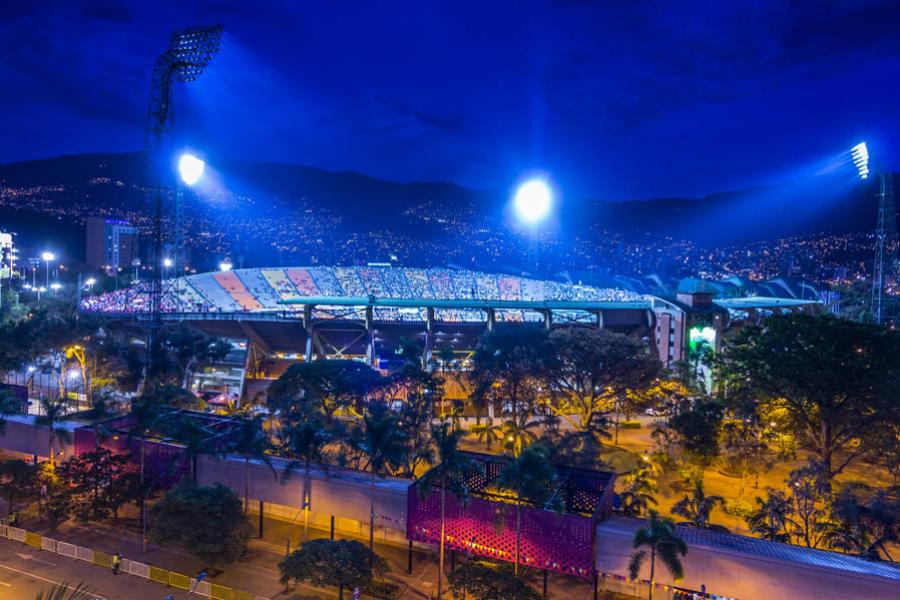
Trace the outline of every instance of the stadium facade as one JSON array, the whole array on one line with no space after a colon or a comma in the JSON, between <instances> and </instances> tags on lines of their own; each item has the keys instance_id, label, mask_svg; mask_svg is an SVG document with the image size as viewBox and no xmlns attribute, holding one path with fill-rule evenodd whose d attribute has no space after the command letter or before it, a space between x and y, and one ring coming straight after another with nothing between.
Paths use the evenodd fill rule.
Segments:
<instances>
[{"instance_id":1,"label":"stadium facade","mask_svg":"<svg viewBox=\"0 0 900 600\"><path fill-rule=\"evenodd\" d=\"M211 335L236 341L247 350L233 374L229 391L245 394L244 380L266 380L279 376L290 362L323 358L356 358L378 367L390 365L404 339L419 343L426 361L435 356L465 358L474 348L481 333L505 322L550 328L571 326L603 327L643 339L667 367L693 356L702 344L720 350L723 339L742 326L780 312L819 310L818 302L788 297L715 298L716 294L703 287L669 296L658 296L615 287L604 287L458 269L426 269L383 266L343 267L306 267L241 269L191 275L167 280L162 306L164 320L189 322ZM145 286L138 284L128 289L84 298L81 310L140 321L149 319L149 295Z\"/></svg>"}]
</instances>

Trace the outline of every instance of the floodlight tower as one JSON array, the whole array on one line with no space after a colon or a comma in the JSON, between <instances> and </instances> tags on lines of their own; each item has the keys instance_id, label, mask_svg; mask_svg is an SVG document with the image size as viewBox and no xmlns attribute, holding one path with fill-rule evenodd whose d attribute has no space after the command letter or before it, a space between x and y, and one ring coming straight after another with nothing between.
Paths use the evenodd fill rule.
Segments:
<instances>
[{"instance_id":1,"label":"floodlight tower","mask_svg":"<svg viewBox=\"0 0 900 600\"><path fill-rule=\"evenodd\" d=\"M871 302L871 310L876 323L881 325L883 317L883 302L885 271L885 264L887 262L889 273L896 275L896 256L897 246L896 211L893 193L892 174L884 169L879 169L879 199L875 238L875 255L873 269L873 276ZM851 156L861 179L867 179L870 173L869 166L869 153L865 142L861 142L852 148Z\"/></svg>"},{"instance_id":2,"label":"floodlight tower","mask_svg":"<svg viewBox=\"0 0 900 600\"><path fill-rule=\"evenodd\" d=\"M152 282L150 291L151 323L151 346L155 339L161 323L162 285L163 225L163 197L167 192L171 180L168 147L170 143L173 121L173 82L189 83L197 80L219 50L223 29L221 25L194 27L173 33L166 51L160 55L154 66L146 121L144 146L148 162L148 182L147 189L151 206L155 209L153 232Z\"/></svg>"}]
</instances>

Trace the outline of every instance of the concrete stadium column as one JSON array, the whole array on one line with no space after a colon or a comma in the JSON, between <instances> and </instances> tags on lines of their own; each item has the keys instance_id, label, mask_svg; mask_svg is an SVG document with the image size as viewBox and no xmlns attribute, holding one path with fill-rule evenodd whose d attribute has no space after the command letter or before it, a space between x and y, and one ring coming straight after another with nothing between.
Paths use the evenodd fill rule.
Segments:
<instances>
[{"instance_id":1,"label":"concrete stadium column","mask_svg":"<svg viewBox=\"0 0 900 600\"><path fill-rule=\"evenodd\" d=\"M602 329L604 326L604 320L602 310L597 310L595 314L596 320L595 322L598 329Z\"/></svg>"},{"instance_id":2,"label":"concrete stadium column","mask_svg":"<svg viewBox=\"0 0 900 600\"><path fill-rule=\"evenodd\" d=\"M491 308L486 308L487 322L487 327L488 331L493 331L496 321L496 314L495 309Z\"/></svg>"},{"instance_id":3,"label":"concrete stadium column","mask_svg":"<svg viewBox=\"0 0 900 600\"><path fill-rule=\"evenodd\" d=\"M374 367L376 360L374 330L373 326L374 316L374 306L370 304L366 306L365 314L366 342L366 354L367 364Z\"/></svg>"},{"instance_id":4,"label":"concrete stadium column","mask_svg":"<svg viewBox=\"0 0 900 600\"><path fill-rule=\"evenodd\" d=\"M303 314L303 322L306 333L306 344L304 357L306 362L311 362L313 355L313 341L315 334L315 329L312 322L312 315L313 305L304 305Z\"/></svg>"},{"instance_id":5,"label":"concrete stadium column","mask_svg":"<svg viewBox=\"0 0 900 600\"><path fill-rule=\"evenodd\" d=\"M652 309L647 309L645 312L645 323L648 328L652 330L655 326L656 316Z\"/></svg>"},{"instance_id":6,"label":"concrete stadium column","mask_svg":"<svg viewBox=\"0 0 900 600\"><path fill-rule=\"evenodd\" d=\"M543 320L544 328L548 330L552 328L552 310L547 309L542 311Z\"/></svg>"},{"instance_id":7,"label":"concrete stadium column","mask_svg":"<svg viewBox=\"0 0 900 600\"><path fill-rule=\"evenodd\" d=\"M424 368L430 371L432 368L432 361L434 341L434 307L426 307L426 328L425 345L423 355Z\"/></svg>"}]
</instances>

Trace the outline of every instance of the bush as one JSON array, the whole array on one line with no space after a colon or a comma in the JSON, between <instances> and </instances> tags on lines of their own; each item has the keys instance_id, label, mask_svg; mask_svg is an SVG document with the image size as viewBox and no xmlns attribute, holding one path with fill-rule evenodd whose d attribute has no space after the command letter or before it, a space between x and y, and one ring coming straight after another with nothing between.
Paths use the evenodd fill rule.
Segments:
<instances>
[{"instance_id":1,"label":"bush","mask_svg":"<svg viewBox=\"0 0 900 600\"><path fill-rule=\"evenodd\" d=\"M641 423L638 421L634 421L628 420L620 423L619 428L625 430L636 430L641 428Z\"/></svg>"},{"instance_id":2,"label":"bush","mask_svg":"<svg viewBox=\"0 0 900 600\"><path fill-rule=\"evenodd\" d=\"M386 581L374 581L364 587L362 591L367 595L382 600L398 600L402 595L404 591L400 585Z\"/></svg>"},{"instance_id":3,"label":"bush","mask_svg":"<svg viewBox=\"0 0 900 600\"><path fill-rule=\"evenodd\" d=\"M729 498L724 500L723 508L726 514L743 518L749 517L754 511L750 503L742 499L733 499Z\"/></svg>"}]
</instances>

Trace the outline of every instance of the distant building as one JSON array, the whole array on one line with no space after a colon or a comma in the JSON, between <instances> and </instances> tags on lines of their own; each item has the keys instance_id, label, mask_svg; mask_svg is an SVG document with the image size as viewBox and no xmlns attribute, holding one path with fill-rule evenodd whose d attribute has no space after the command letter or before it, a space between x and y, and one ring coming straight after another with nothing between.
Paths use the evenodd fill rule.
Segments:
<instances>
[{"instance_id":1,"label":"distant building","mask_svg":"<svg viewBox=\"0 0 900 600\"><path fill-rule=\"evenodd\" d=\"M15 250L13 238L13 234L0 231L0 278L10 278L15 268Z\"/></svg>"},{"instance_id":2,"label":"distant building","mask_svg":"<svg viewBox=\"0 0 900 600\"><path fill-rule=\"evenodd\" d=\"M86 262L88 266L95 268L128 268L134 259L138 257L138 230L128 222L124 220L109 219L102 217L88 217L86 221Z\"/></svg>"}]
</instances>

